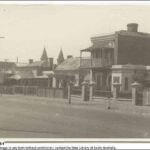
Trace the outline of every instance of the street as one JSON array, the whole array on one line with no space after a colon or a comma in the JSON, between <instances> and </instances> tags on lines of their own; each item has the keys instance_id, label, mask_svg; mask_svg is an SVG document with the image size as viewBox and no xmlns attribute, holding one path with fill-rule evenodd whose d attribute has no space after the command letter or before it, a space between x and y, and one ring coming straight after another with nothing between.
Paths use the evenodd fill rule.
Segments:
<instances>
[{"instance_id":1,"label":"street","mask_svg":"<svg viewBox=\"0 0 150 150\"><path fill-rule=\"evenodd\" d=\"M90 105L82 104L82 108L80 105L74 104L69 105L66 99L66 102L58 102L53 99L47 98L27 96L4 96L6 95L0 97L0 137L3 138L150 138L150 118L136 115L123 114L114 112L110 110L98 110L90 109ZM94 107L99 107L97 106L91 106Z\"/></svg>"}]
</instances>

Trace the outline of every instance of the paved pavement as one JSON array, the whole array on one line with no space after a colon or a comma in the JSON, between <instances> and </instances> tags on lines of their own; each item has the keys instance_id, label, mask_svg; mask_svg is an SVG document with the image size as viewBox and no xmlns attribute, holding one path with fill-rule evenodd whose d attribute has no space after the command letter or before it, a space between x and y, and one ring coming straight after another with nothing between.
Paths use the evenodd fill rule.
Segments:
<instances>
[{"instance_id":1,"label":"paved pavement","mask_svg":"<svg viewBox=\"0 0 150 150\"><path fill-rule=\"evenodd\" d=\"M18 95L8 96L5 95L0 97L0 137L3 138L65 138L144 138L150 138L150 117L147 115L132 113L121 113L119 109L112 102L111 104L111 108L109 111L107 108L107 103L99 102L84 102L73 100L71 105L69 105L67 100L48 98L37 97L29 96L20 96Z\"/></svg>"}]
</instances>

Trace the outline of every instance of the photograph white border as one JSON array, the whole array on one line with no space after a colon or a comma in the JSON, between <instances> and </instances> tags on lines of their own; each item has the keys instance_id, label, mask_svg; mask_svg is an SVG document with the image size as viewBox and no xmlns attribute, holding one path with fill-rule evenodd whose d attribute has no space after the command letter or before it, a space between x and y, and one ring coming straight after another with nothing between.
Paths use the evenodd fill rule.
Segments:
<instances>
[{"instance_id":1,"label":"photograph white border","mask_svg":"<svg viewBox=\"0 0 150 150\"><path fill-rule=\"evenodd\" d=\"M81 143L100 143L104 144L105 143L111 143L115 144L120 143L128 143L130 145L129 143L145 143L147 144L146 147L142 147L145 148L149 148L150 140L150 138L111 138L0 138L0 142L11 143ZM0 1L0 4L17 5L150 5L150 1ZM140 148L138 144L137 148ZM125 149L124 145L126 144L122 145Z\"/></svg>"}]
</instances>

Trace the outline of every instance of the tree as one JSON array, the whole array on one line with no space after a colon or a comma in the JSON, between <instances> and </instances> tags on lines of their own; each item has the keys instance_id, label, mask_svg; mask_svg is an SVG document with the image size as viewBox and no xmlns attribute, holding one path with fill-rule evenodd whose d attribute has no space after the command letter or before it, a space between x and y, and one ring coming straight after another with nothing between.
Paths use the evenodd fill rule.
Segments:
<instances>
[{"instance_id":1,"label":"tree","mask_svg":"<svg viewBox=\"0 0 150 150\"><path fill-rule=\"evenodd\" d=\"M133 76L132 77L132 81L135 82L135 81L143 85L143 86L147 86L147 79L148 75L147 71L141 71L135 70Z\"/></svg>"},{"instance_id":2,"label":"tree","mask_svg":"<svg viewBox=\"0 0 150 150\"><path fill-rule=\"evenodd\" d=\"M41 57L41 61L47 61L48 59L47 53L45 48L45 46Z\"/></svg>"},{"instance_id":3,"label":"tree","mask_svg":"<svg viewBox=\"0 0 150 150\"><path fill-rule=\"evenodd\" d=\"M64 61L64 58L62 49L61 49L58 56L57 61L58 66L60 64Z\"/></svg>"}]
</instances>

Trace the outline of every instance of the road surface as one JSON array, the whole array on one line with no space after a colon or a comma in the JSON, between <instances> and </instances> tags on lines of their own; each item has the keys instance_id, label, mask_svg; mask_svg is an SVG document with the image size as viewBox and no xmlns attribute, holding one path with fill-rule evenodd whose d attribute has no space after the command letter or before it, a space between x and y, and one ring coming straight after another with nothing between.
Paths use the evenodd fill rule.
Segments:
<instances>
[{"instance_id":1,"label":"road surface","mask_svg":"<svg viewBox=\"0 0 150 150\"><path fill-rule=\"evenodd\" d=\"M142 116L116 113L110 110L98 110L90 109L90 105L82 105L82 106L74 104L70 105L66 103L57 102L52 99L28 96L0 96L0 138L144 138L150 138L150 117L144 117Z\"/></svg>"}]
</instances>

